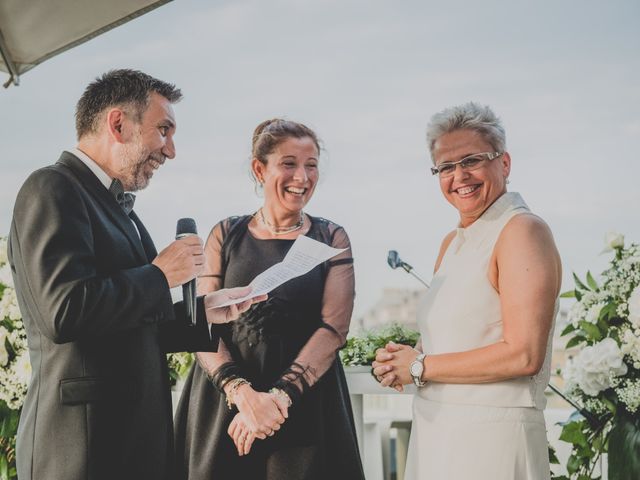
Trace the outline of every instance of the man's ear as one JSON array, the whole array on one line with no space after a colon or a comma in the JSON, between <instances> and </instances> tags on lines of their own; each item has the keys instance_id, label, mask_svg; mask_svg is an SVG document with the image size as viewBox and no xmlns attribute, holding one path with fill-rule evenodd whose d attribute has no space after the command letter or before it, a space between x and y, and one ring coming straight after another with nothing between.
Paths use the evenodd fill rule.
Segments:
<instances>
[{"instance_id":1,"label":"man's ear","mask_svg":"<svg viewBox=\"0 0 640 480\"><path fill-rule=\"evenodd\" d=\"M110 136L118 143L125 143L124 126L125 126L126 118L124 111L118 108L112 108L107 111L106 116L106 122L108 131Z\"/></svg>"}]
</instances>

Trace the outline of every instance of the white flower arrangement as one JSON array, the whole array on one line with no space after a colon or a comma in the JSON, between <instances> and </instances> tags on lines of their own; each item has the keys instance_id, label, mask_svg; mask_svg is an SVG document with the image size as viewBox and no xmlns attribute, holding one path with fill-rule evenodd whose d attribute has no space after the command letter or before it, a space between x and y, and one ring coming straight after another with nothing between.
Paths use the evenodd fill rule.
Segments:
<instances>
[{"instance_id":1,"label":"white flower arrangement","mask_svg":"<svg viewBox=\"0 0 640 480\"><path fill-rule=\"evenodd\" d=\"M9 409L19 410L22 405L30 375L30 369L26 339L26 335L22 322L7 256L7 240L1 237L0 242L0 402L4 402Z\"/></svg>"},{"instance_id":2,"label":"white flower arrangement","mask_svg":"<svg viewBox=\"0 0 640 480\"><path fill-rule=\"evenodd\" d=\"M562 373L565 380L565 392L580 411L580 415L573 415L564 425L560 439L574 444L567 465L568 476L555 478L585 479L600 478L593 470L600 455L608 453L609 479L640 478L640 462L637 454L640 450L640 246L633 244L625 248L623 235L611 232L605 237L606 251L615 253L609 268L602 274L600 285L588 271L585 283L574 274L575 289L562 295L577 299L568 312L568 324L562 334L570 337L566 348L578 350L567 363Z\"/></svg>"},{"instance_id":3,"label":"white flower arrangement","mask_svg":"<svg viewBox=\"0 0 640 480\"><path fill-rule=\"evenodd\" d=\"M26 335L22 321L7 255L7 242L6 238L0 238L0 426L0 478L15 478L15 438L20 411L23 404L31 374L31 368L27 346Z\"/></svg>"}]
</instances>

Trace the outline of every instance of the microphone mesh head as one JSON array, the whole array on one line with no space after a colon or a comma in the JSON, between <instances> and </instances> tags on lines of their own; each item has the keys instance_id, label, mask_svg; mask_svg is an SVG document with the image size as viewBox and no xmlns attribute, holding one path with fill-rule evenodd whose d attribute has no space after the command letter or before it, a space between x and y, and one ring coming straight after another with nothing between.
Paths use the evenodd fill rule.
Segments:
<instances>
[{"instance_id":1,"label":"microphone mesh head","mask_svg":"<svg viewBox=\"0 0 640 480\"><path fill-rule=\"evenodd\" d=\"M401 261L398 252L394 250L390 250L388 253L388 257L387 259L388 265L393 269L395 269L400 265Z\"/></svg>"},{"instance_id":2,"label":"microphone mesh head","mask_svg":"<svg viewBox=\"0 0 640 480\"><path fill-rule=\"evenodd\" d=\"M195 220L191 218L182 218L178 220L176 230L176 236L187 234L197 234L197 230Z\"/></svg>"}]
</instances>

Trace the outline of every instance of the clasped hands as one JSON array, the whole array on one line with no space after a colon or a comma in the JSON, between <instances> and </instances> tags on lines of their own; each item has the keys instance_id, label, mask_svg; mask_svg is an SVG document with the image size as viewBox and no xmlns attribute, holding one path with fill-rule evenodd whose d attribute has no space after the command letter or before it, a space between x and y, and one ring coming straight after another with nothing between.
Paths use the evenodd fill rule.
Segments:
<instances>
[{"instance_id":1,"label":"clasped hands","mask_svg":"<svg viewBox=\"0 0 640 480\"><path fill-rule=\"evenodd\" d=\"M404 384L405 385L414 383L409 370L410 364L414 361L416 357L420 352L414 348L407 345L398 344L390 341L384 348L377 349L375 360L372 364L372 373L381 385L385 387L390 387L402 393Z\"/></svg>"},{"instance_id":2,"label":"clasped hands","mask_svg":"<svg viewBox=\"0 0 640 480\"><path fill-rule=\"evenodd\" d=\"M287 399L283 396L271 393L255 391L248 383L238 387L234 395L234 400L238 410L227 431L229 435L233 440L239 456L248 455L255 439L264 439L268 436L273 436L288 417L288 411L289 405Z\"/></svg>"}]
</instances>

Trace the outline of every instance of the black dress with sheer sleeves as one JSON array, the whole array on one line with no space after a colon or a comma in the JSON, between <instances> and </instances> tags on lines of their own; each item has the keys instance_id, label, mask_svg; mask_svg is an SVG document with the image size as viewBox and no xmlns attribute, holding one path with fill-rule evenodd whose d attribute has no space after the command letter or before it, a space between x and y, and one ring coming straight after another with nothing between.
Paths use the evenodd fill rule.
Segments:
<instances>
[{"instance_id":1,"label":"black dress with sheer sleeves","mask_svg":"<svg viewBox=\"0 0 640 480\"><path fill-rule=\"evenodd\" d=\"M271 292L268 301L255 305L231 325L206 371L196 362L190 371L175 415L175 429L179 480L269 480L364 479L346 381L337 352L346 339L353 303L353 268L349 240L342 227L319 217L311 217L311 227L305 235L329 245L347 250L304 275L286 283ZM294 240L254 238L247 228L251 216L227 218L214 227L205 246L207 262L205 276L216 278L215 288L246 285L258 274L284 258ZM238 410L227 408L225 393L218 387L221 373L246 378L256 391L267 391L275 385L289 392L294 399L288 418L274 436L255 440L248 455L240 457L227 430Z\"/></svg>"}]
</instances>

